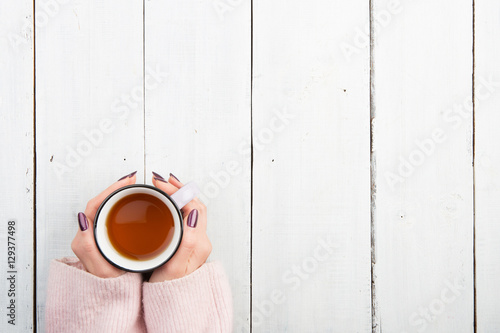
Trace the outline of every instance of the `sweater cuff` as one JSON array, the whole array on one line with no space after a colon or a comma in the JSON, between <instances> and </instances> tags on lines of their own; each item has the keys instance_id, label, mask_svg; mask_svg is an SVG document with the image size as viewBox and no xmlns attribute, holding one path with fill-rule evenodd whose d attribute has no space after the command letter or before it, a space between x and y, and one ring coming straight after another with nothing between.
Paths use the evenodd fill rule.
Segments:
<instances>
[{"instance_id":1,"label":"sweater cuff","mask_svg":"<svg viewBox=\"0 0 500 333\"><path fill-rule=\"evenodd\" d=\"M115 278L99 278L85 271L80 261L76 258L64 258L51 261L48 284L46 306L46 324L47 332L88 332L93 331L114 332L145 331L141 308L142 278L141 274L127 273Z\"/></svg>"},{"instance_id":2,"label":"sweater cuff","mask_svg":"<svg viewBox=\"0 0 500 333\"><path fill-rule=\"evenodd\" d=\"M216 262L204 264L194 272L182 278L168 281L153 283L144 282L143 287L143 299L145 320L148 332L232 332L232 299L230 286L221 264Z\"/></svg>"}]
</instances>

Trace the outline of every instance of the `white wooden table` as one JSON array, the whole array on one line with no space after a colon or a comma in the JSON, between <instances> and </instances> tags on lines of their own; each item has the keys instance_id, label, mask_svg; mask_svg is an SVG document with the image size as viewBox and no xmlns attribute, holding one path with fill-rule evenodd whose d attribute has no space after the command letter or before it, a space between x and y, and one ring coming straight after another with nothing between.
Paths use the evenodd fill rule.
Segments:
<instances>
[{"instance_id":1,"label":"white wooden table","mask_svg":"<svg viewBox=\"0 0 500 333\"><path fill-rule=\"evenodd\" d=\"M1 154L0 191L1 332L44 331L44 309L49 261L72 254L70 244L77 229L76 213L84 209L87 201L121 176L138 169L138 182L151 183L151 171L198 182L209 211L209 233L214 249L210 259L223 261L232 285L235 312L234 332L500 332L500 272L500 130L500 2L493 0L324 0L308 1L244 0L176 1L154 0L20 0L0 2L0 150ZM15 263L12 269L8 262L9 235L15 238ZM8 323L12 299L15 303L15 326ZM9 296L10 276L14 276L15 296ZM16 231L8 235L9 220Z\"/></svg>"}]
</instances>

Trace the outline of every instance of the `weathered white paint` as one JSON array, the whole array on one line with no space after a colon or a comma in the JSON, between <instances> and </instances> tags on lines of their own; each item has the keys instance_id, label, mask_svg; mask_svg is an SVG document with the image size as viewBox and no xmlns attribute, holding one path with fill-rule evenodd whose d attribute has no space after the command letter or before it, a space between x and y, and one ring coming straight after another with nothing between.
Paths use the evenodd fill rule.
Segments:
<instances>
[{"instance_id":1,"label":"weathered white paint","mask_svg":"<svg viewBox=\"0 0 500 333\"><path fill-rule=\"evenodd\" d=\"M53 15L45 26L36 29L36 53L37 195L37 312L38 328L43 330L46 285L50 260L69 255L73 256L70 244L78 228L76 214L85 209L87 201L122 176L139 169L138 180L143 176L143 98L141 90L143 85L143 2L128 1L84 2L67 2ZM35 11L43 12L43 2L37 2ZM136 98L127 98L136 93ZM122 97L126 102L118 103Z\"/></svg>"},{"instance_id":2,"label":"weathered white paint","mask_svg":"<svg viewBox=\"0 0 500 333\"><path fill-rule=\"evenodd\" d=\"M342 43L352 45L356 29L368 26L369 8L367 1L318 1L313 4L299 1L254 1L253 140L254 144L253 197L252 311L254 332L371 332L370 271L370 160L369 43L360 46L353 55L347 56L341 50Z\"/></svg>"},{"instance_id":3,"label":"weathered white paint","mask_svg":"<svg viewBox=\"0 0 500 333\"><path fill-rule=\"evenodd\" d=\"M475 207L476 229L476 292L477 332L494 332L499 330L500 326L499 310L500 306L500 286L499 282L500 270L500 226L499 219L500 177L498 167L500 163L500 135L498 128L500 121L499 107L500 103L500 65L498 61L500 54L500 42L497 35L500 30L500 2L477 0L475 4L475 139Z\"/></svg>"},{"instance_id":4,"label":"weathered white paint","mask_svg":"<svg viewBox=\"0 0 500 333\"><path fill-rule=\"evenodd\" d=\"M182 181L196 181L202 191L201 197L208 207L208 233L213 245L211 260L222 261L231 283L234 297L235 332L247 332L249 326L250 282L250 126L250 70L251 66L250 1L244 1L232 10L222 11L211 2L187 1L178 2L158 1L147 1L145 19L145 66L160 69L164 76L164 82L155 89L146 90L145 146L146 150L146 182L151 183L151 170L168 177L170 171Z\"/></svg>"},{"instance_id":5,"label":"weathered white paint","mask_svg":"<svg viewBox=\"0 0 500 333\"><path fill-rule=\"evenodd\" d=\"M250 117L251 1L177 2L145 1L144 23L142 1L85 2L56 0L50 4L37 0L35 15L32 2L18 1L0 4L0 143L3 190L0 199L0 240L2 268L6 267L6 222L14 217L17 222L17 330L21 332L33 330L33 102L33 29L29 23L36 17L37 285L37 328L43 332L45 295L49 260L71 254L70 243L77 229L75 214L84 208L88 200L117 178L137 169L139 182L150 182L151 171L199 182L209 210L209 232L214 248L212 259L224 262L234 292L235 332L249 332L251 316L253 332L310 331L371 332L370 261L369 0L345 2L254 1L254 55L253 125ZM473 330L473 200L471 91L472 87L472 1L373 1L374 73L372 109L375 113L373 140L375 183L374 229L375 245L374 332L469 332ZM496 224L499 156L496 150L500 79L498 35L500 5L492 1L476 0L475 135L476 281L478 332L493 332L500 327L497 314L500 230ZM254 156L253 183L253 237L250 226L250 132L252 125ZM13 331L4 314L0 331ZM401 160L412 159L421 165L401 167ZM0 293L6 301L6 283L0 285ZM142 87L146 86L144 110Z\"/></svg>"},{"instance_id":6,"label":"weathered white paint","mask_svg":"<svg viewBox=\"0 0 500 333\"><path fill-rule=\"evenodd\" d=\"M0 2L0 88L0 163L1 167L0 178L1 190L0 201L0 264L1 270L0 296L1 303L0 332L25 332L33 330L33 283L34 279L33 250L33 195L34 191L33 180L33 90L33 37L30 23L33 18L33 2L24 0L13 2ZM15 250L15 263L12 269L8 264L8 250ZM9 234L8 221L15 221L15 230ZM9 317L11 304L12 299L16 318ZM14 249L10 248L9 241L14 243ZM14 319L14 326L7 321ZM8 280L13 274L15 280ZM15 286L12 290L11 281Z\"/></svg>"},{"instance_id":7,"label":"weathered white paint","mask_svg":"<svg viewBox=\"0 0 500 333\"><path fill-rule=\"evenodd\" d=\"M466 100L472 94L472 0L451 1L401 1L401 9L384 21L382 12L391 6L391 1L375 0L373 9L374 25L374 102L375 116L373 146L376 162L375 237L375 281L376 305L374 323L378 332L473 332L474 307L473 300L473 189L472 156L472 117L468 110L457 116L455 105L467 110ZM455 128L451 117L459 117Z\"/></svg>"}]
</instances>

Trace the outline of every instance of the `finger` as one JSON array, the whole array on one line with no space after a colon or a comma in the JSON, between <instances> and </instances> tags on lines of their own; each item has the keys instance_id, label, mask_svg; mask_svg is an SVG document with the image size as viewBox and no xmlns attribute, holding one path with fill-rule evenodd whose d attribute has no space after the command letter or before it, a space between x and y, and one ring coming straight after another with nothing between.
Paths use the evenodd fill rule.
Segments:
<instances>
[{"instance_id":1,"label":"finger","mask_svg":"<svg viewBox=\"0 0 500 333\"><path fill-rule=\"evenodd\" d=\"M78 219L79 229L71 245L72 250L79 259L87 271L96 276L105 278L106 277L115 277L125 273L125 272L114 267L103 257L98 249L94 239L94 231L84 213L80 212L77 217Z\"/></svg>"},{"instance_id":2,"label":"finger","mask_svg":"<svg viewBox=\"0 0 500 333\"><path fill-rule=\"evenodd\" d=\"M88 253L95 252L94 250L97 250L97 246L95 245L93 224L91 220L87 217L85 213L79 212L77 216L79 227L75 239L79 239L79 245L84 245L84 252Z\"/></svg>"},{"instance_id":3,"label":"finger","mask_svg":"<svg viewBox=\"0 0 500 333\"><path fill-rule=\"evenodd\" d=\"M77 215L77 219L79 227L76 235L72 243L72 250L82 262L86 262L89 255L96 251L96 247L95 243L93 239L93 229L90 224L89 220L83 212L79 212Z\"/></svg>"},{"instance_id":4,"label":"finger","mask_svg":"<svg viewBox=\"0 0 500 333\"><path fill-rule=\"evenodd\" d=\"M191 202L191 206L195 208L185 213L186 217L184 219L185 224L189 227L189 215L190 217L192 211L196 210L197 212L197 218L196 229L202 231L206 234L207 222L207 214L205 206L195 203Z\"/></svg>"},{"instance_id":5,"label":"finger","mask_svg":"<svg viewBox=\"0 0 500 333\"><path fill-rule=\"evenodd\" d=\"M168 180L169 182L170 183L177 187L178 188L180 188L185 185L184 184L180 182L178 178L171 173L170 172L170 176Z\"/></svg>"},{"instance_id":6,"label":"finger","mask_svg":"<svg viewBox=\"0 0 500 333\"><path fill-rule=\"evenodd\" d=\"M166 193L170 196L174 194L178 189L177 187L163 179L161 179L157 177L155 177L154 179L153 177L153 182L154 186L160 189ZM181 210L181 211L185 217L188 213L192 210L196 208L194 200L192 200L192 201L186 204Z\"/></svg>"},{"instance_id":7,"label":"finger","mask_svg":"<svg viewBox=\"0 0 500 333\"><path fill-rule=\"evenodd\" d=\"M153 175L152 179L153 183L156 181L169 183L176 187L178 189L179 189L185 185L181 182L179 180L176 176L171 173L170 174L168 180L163 177L157 173L153 171L152 173ZM193 198L194 203L202 204L198 197ZM191 210L195 207L190 207Z\"/></svg>"},{"instance_id":8,"label":"finger","mask_svg":"<svg viewBox=\"0 0 500 333\"><path fill-rule=\"evenodd\" d=\"M97 196L89 201L85 210L85 214L90 221L92 225L97 211L103 200L113 192L122 187L132 184L136 183L136 172L134 172L122 178L110 186Z\"/></svg>"},{"instance_id":9,"label":"finger","mask_svg":"<svg viewBox=\"0 0 500 333\"><path fill-rule=\"evenodd\" d=\"M167 180L164 177L157 173L153 171L152 174L153 174L152 179L153 183L156 179L157 180L161 182L166 182L171 184L177 188L178 189L182 187L183 185L171 172Z\"/></svg>"},{"instance_id":10,"label":"finger","mask_svg":"<svg viewBox=\"0 0 500 333\"><path fill-rule=\"evenodd\" d=\"M182 238L181 243L175 254L169 262L172 267L186 267L186 263L188 263L191 256L195 250L203 236L203 230L198 229L197 222L199 215L197 210L193 210L183 221L184 226L184 230Z\"/></svg>"},{"instance_id":11,"label":"finger","mask_svg":"<svg viewBox=\"0 0 500 333\"><path fill-rule=\"evenodd\" d=\"M171 184L166 180L155 177L154 179L153 177L153 185L166 193L170 196L174 194L178 189L177 187L172 184Z\"/></svg>"}]
</instances>

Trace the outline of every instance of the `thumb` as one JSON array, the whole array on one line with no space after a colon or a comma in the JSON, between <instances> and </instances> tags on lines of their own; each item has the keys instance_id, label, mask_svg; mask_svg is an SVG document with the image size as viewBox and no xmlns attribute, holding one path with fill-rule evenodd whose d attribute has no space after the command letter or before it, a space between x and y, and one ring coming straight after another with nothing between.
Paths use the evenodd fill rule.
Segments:
<instances>
[{"instance_id":1,"label":"thumb","mask_svg":"<svg viewBox=\"0 0 500 333\"><path fill-rule=\"evenodd\" d=\"M93 236L93 230L91 222L83 212L78 212L77 216L79 227L76 235L72 242L71 246L73 251L78 258L85 264L89 255L95 251L96 247L95 242Z\"/></svg>"},{"instance_id":2,"label":"thumb","mask_svg":"<svg viewBox=\"0 0 500 333\"><path fill-rule=\"evenodd\" d=\"M79 229L78 234L79 232L81 237L86 237L90 234L93 234L93 227L92 229L93 224L93 222L91 226L91 222L83 212L80 212L77 214L79 226L80 231Z\"/></svg>"},{"instance_id":3,"label":"thumb","mask_svg":"<svg viewBox=\"0 0 500 333\"><path fill-rule=\"evenodd\" d=\"M79 229L77 232L76 238L80 239L80 244L83 244L85 248L85 251L89 252L91 249L93 253L94 248L97 249L94 238L94 234L93 221L87 217L85 213L79 211L78 216Z\"/></svg>"},{"instance_id":4,"label":"thumb","mask_svg":"<svg viewBox=\"0 0 500 333\"><path fill-rule=\"evenodd\" d=\"M80 248L79 250L87 255L91 255L94 256L100 252L97 246L94 236L94 222L92 219L88 218L86 214L82 212L78 213L79 230L77 231L77 235L74 239L78 239L78 243Z\"/></svg>"},{"instance_id":5,"label":"thumb","mask_svg":"<svg viewBox=\"0 0 500 333\"><path fill-rule=\"evenodd\" d=\"M175 254L172 258L171 261L174 266L181 267L185 267L197 245L199 234L196 228L199 212L194 208L183 221L183 234L181 242Z\"/></svg>"}]
</instances>

